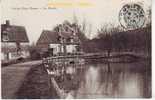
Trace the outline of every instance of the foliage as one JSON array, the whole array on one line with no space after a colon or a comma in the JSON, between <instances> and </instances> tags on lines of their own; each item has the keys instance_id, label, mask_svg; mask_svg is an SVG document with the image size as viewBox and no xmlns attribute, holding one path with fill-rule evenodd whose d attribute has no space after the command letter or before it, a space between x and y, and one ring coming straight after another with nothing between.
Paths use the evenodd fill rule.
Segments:
<instances>
[{"instance_id":1,"label":"foliage","mask_svg":"<svg viewBox=\"0 0 155 100\"><path fill-rule=\"evenodd\" d=\"M142 51L151 52L151 28L152 27L148 26L147 27L139 29L133 30L124 31L120 32L121 30L117 28L112 28L108 30L104 29L102 29L97 33L99 33L97 37L91 40L87 41L87 48L86 52L94 52L98 51L102 52L103 51L107 51L108 53L112 51ZM89 50L90 49L92 50Z\"/></svg>"}]
</instances>

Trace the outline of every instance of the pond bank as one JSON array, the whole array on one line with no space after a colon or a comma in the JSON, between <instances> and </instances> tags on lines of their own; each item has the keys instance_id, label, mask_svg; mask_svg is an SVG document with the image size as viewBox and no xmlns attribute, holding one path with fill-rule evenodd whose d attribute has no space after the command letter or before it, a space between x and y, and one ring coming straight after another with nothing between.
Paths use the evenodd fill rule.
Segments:
<instances>
[{"instance_id":1,"label":"pond bank","mask_svg":"<svg viewBox=\"0 0 155 100\"><path fill-rule=\"evenodd\" d=\"M27 75L23 83L20 88L16 94L18 99L50 99L59 98L57 94L56 93L55 88L54 90L53 86L51 86L50 82L49 78L50 79L46 71L42 66L42 64L39 65L31 69Z\"/></svg>"}]
</instances>

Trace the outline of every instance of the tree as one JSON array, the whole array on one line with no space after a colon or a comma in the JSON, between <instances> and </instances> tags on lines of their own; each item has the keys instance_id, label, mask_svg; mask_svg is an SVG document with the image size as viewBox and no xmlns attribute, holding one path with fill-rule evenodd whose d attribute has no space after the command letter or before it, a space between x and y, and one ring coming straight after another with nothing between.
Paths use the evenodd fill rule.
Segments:
<instances>
[{"instance_id":1,"label":"tree","mask_svg":"<svg viewBox=\"0 0 155 100\"><path fill-rule=\"evenodd\" d=\"M30 59L35 60L41 59L41 54L40 56L39 50L35 43L33 43L29 46L30 58Z\"/></svg>"},{"instance_id":2,"label":"tree","mask_svg":"<svg viewBox=\"0 0 155 100\"><path fill-rule=\"evenodd\" d=\"M116 43L118 43L119 42L115 36L114 38L114 34L119 32L121 29L117 26L118 27L114 27L111 23L110 25L106 24L99 30L98 29L98 34L97 39L98 37L99 41L97 44L100 49L103 50L107 51L107 55L110 56L111 51L116 48Z\"/></svg>"}]
</instances>

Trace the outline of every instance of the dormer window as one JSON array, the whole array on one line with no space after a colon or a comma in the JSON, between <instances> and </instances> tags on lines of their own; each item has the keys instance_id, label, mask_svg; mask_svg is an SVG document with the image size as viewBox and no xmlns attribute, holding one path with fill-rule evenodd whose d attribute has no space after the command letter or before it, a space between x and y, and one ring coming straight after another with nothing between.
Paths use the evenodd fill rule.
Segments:
<instances>
[{"instance_id":1,"label":"dormer window","mask_svg":"<svg viewBox=\"0 0 155 100\"><path fill-rule=\"evenodd\" d=\"M8 31L7 33L7 31L3 31L2 38L3 41L9 41Z\"/></svg>"}]
</instances>

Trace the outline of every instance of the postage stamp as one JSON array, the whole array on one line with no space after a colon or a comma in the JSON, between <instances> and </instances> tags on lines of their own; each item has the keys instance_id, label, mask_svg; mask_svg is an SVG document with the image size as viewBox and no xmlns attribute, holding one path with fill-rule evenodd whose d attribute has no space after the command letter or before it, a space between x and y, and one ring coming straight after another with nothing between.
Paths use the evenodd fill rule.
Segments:
<instances>
[{"instance_id":1,"label":"postage stamp","mask_svg":"<svg viewBox=\"0 0 155 100\"><path fill-rule=\"evenodd\" d=\"M122 27L126 29L130 29L129 30L140 28L143 27L143 26L145 22L145 13L142 7L143 6L139 6L141 5L134 3L130 3L132 4L127 4L122 7L119 13L119 21Z\"/></svg>"}]
</instances>

